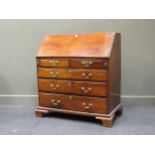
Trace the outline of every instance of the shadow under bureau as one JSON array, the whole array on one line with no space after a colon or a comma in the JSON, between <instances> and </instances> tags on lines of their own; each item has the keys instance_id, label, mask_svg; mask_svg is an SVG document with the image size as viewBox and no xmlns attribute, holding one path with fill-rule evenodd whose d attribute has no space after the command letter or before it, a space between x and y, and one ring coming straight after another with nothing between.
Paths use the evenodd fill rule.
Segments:
<instances>
[{"instance_id":1,"label":"shadow under bureau","mask_svg":"<svg viewBox=\"0 0 155 155\"><path fill-rule=\"evenodd\" d=\"M38 83L39 105L36 110L35 113L37 117L42 117L44 113L53 112L57 112L80 115L91 116L101 120L104 126L111 127L114 119L115 115L122 112L122 107L120 101L120 68L121 64L120 45L120 34L116 33L91 33L93 34L55 35L47 36L44 40L39 50L37 57L37 69Z\"/></svg>"}]
</instances>

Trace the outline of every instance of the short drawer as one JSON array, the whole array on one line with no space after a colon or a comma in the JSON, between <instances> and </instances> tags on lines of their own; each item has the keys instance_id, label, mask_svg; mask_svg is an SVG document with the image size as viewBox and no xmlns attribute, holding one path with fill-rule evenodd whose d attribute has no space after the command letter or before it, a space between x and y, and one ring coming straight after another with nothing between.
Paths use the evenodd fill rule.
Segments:
<instances>
[{"instance_id":1,"label":"short drawer","mask_svg":"<svg viewBox=\"0 0 155 155\"><path fill-rule=\"evenodd\" d=\"M52 68L54 69L44 68L38 68L38 76L41 78L46 78L63 79L81 80L98 81L106 81L108 78L107 71L103 70L97 70L93 69L95 70L89 69L90 70L84 69L58 69Z\"/></svg>"},{"instance_id":2,"label":"short drawer","mask_svg":"<svg viewBox=\"0 0 155 155\"><path fill-rule=\"evenodd\" d=\"M71 68L82 68L97 69L104 69L106 70L108 66L108 60L102 59L88 59L90 58L86 59L87 58L83 59L79 58L80 59L72 59L70 60L70 64Z\"/></svg>"},{"instance_id":3,"label":"short drawer","mask_svg":"<svg viewBox=\"0 0 155 155\"><path fill-rule=\"evenodd\" d=\"M53 108L62 109L70 110L75 111L87 112L92 113L107 113L107 102L108 102L107 98L106 98L88 97L72 95L57 94L51 93L39 93L39 105L43 107Z\"/></svg>"},{"instance_id":4,"label":"short drawer","mask_svg":"<svg viewBox=\"0 0 155 155\"><path fill-rule=\"evenodd\" d=\"M39 89L39 91L43 92L47 92L64 93L73 94L93 96L107 96L107 83L105 82L84 82L63 80L51 80L39 79L38 83Z\"/></svg>"},{"instance_id":5,"label":"short drawer","mask_svg":"<svg viewBox=\"0 0 155 155\"><path fill-rule=\"evenodd\" d=\"M39 66L44 67L64 67L64 68L69 66L69 60L67 59L51 58L47 59L42 59L38 60L39 62Z\"/></svg>"}]
</instances>

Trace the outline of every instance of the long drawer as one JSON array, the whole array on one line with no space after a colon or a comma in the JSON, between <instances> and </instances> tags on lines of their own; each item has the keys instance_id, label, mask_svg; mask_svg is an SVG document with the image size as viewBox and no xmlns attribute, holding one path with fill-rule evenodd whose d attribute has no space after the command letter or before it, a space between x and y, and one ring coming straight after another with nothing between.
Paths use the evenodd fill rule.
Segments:
<instances>
[{"instance_id":1,"label":"long drawer","mask_svg":"<svg viewBox=\"0 0 155 155\"><path fill-rule=\"evenodd\" d=\"M83 95L96 96L100 96L102 97L107 96L107 83L105 82L94 82L78 81L60 80L43 79L39 79L38 83L39 89L39 91L44 92L48 92L63 93L76 94Z\"/></svg>"},{"instance_id":2,"label":"long drawer","mask_svg":"<svg viewBox=\"0 0 155 155\"><path fill-rule=\"evenodd\" d=\"M49 68L38 68L38 77L41 78L45 78L62 79L69 79L82 80L99 81L106 81L108 79L107 72L108 71L100 70L96 70L88 69L90 70L84 69L65 69Z\"/></svg>"},{"instance_id":3,"label":"long drawer","mask_svg":"<svg viewBox=\"0 0 155 155\"><path fill-rule=\"evenodd\" d=\"M87 97L71 95L56 94L52 93L39 93L39 103L41 107L55 108L59 109L63 109L77 111L87 112L100 113L106 113L107 111L107 98L88 97Z\"/></svg>"}]
</instances>

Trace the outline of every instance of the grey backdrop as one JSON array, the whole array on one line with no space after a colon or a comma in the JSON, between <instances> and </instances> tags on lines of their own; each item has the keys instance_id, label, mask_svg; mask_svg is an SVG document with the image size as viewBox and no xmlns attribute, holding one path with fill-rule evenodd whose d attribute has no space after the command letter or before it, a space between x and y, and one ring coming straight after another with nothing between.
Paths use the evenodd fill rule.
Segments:
<instances>
[{"instance_id":1,"label":"grey backdrop","mask_svg":"<svg viewBox=\"0 0 155 155\"><path fill-rule=\"evenodd\" d=\"M143 102L145 98L146 99L150 99L154 103L155 87L155 20L0 20L0 103L14 103L21 102L19 103L28 102L37 102L37 91L36 70L36 66L35 57L38 49L42 40L46 35L53 34L59 34L95 32L106 32L104 31L120 32L122 37L122 73L121 75L122 79L121 84L122 94L122 98L123 102L128 102L128 98L131 103L136 101L132 99L138 99L139 102Z\"/></svg>"}]
</instances>

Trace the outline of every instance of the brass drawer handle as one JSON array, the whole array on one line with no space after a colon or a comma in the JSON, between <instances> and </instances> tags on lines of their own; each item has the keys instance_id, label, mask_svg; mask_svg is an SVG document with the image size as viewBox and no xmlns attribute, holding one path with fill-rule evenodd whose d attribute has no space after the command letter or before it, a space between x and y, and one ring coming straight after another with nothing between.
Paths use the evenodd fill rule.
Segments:
<instances>
[{"instance_id":1,"label":"brass drawer handle","mask_svg":"<svg viewBox=\"0 0 155 155\"><path fill-rule=\"evenodd\" d=\"M81 87L81 90L85 90L85 87Z\"/></svg>"},{"instance_id":2,"label":"brass drawer handle","mask_svg":"<svg viewBox=\"0 0 155 155\"><path fill-rule=\"evenodd\" d=\"M85 88L86 87L81 87L81 90L85 93L90 93L88 92L92 90L92 88L91 87Z\"/></svg>"},{"instance_id":3,"label":"brass drawer handle","mask_svg":"<svg viewBox=\"0 0 155 155\"><path fill-rule=\"evenodd\" d=\"M92 73L89 73L88 76L91 77L92 75Z\"/></svg>"},{"instance_id":4,"label":"brass drawer handle","mask_svg":"<svg viewBox=\"0 0 155 155\"><path fill-rule=\"evenodd\" d=\"M53 102L55 103L51 103L55 106L58 106L60 104Z\"/></svg>"},{"instance_id":5,"label":"brass drawer handle","mask_svg":"<svg viewBox=\"0 0 155 155\"><path fill-rule=\"evenodd\" d=\"M50 84L50 87L54 90L58 89L60 86L59 84L53 85L55 84Z\"/></svg>"},{"instance_id":6,"label":"brass drawer handle","mask_svg":"<svg viewBox=\"0 0 155 155\"><path fill-rule=\"evenodd\" d=\"M59 64L59 60L49 60L49 64L50 63L54 66L58 64Z\"/></svg>"},{"instance_id":7,"label":"brass drawer handle","mask_svg":"<svg viewBox=\"0 0 155 155\"><path fill-rule=\"evenodd\" d=\"M61 102L61 100L56 100L52 99L51 101L54 106L58 106Z\"/></svg>"},{"instance_id":8,"label":"brass drawer handle","mask_svg":"<svg viewBox=\"0 0 155 155\"><path fill-rule=\"evenodd\" d=\"M84 109L90 109L90 107L89 106L85 106Z\"/></svg>"},{"instance_id":9,"label":"brass drawer handle","mask_svg":"<svg viewBox=\"0 0 155 155\"><path fill-rule=\"evenodd\" d=\"M86 104L84 101L83 103L81 104L85 106ZM92 106L92 103L90 103L87 105Z\"/></svg>"},{"instance_id":10,"label":"brass drawer handle","mask_svg":"<svg viewBox=\"0 0 155 155\"><path fill-rule=\"evenodd\" d=\"M53 73L55 72L51 72L49 73L53 76L51 77L57 77L60 73L61 72L57 72Z\"/></svg>"},{"instance_id":11,"label":"brass drawer handle","mask_svg":"<svg viewBox=\"0 0 155 155\"><path fill-rule=\"evenodd\" d=\"M86 73L85 73L80 74L84 77L85 75L86 77Z\"/></svg>"},{"instance_id":12,"label":"brass drawer handle","mask_svg":"<svg viewBox=\"0 0 155 155\"><path fill-rule=\"evenodd\" d=\"M84 106L87 104L84 102L81 104Z\"/></svg>"},{"instance_id":13,"label":"brass drawer handle","mask_svg":"<svg viewBox=\"0 0 155 155\"><path fill-rule=\"evenodd\" d=\"M88 73L83 73L80 75L86 79L90 79L88 78L92 77L92 73L90 73L86 74Z\"/></svg>"},{"instance_id":14,"label":"brass drawer handle","mask_svg":"<svg viewBox=\"0 0 155 155\"><path fill-rule=\"evenodd\" d=\"M84 109L90 109L92 105L92 103L86 104L84 101L82 104Z\"/></svg>"},{"instance_id":15,"label":"brass drawer handle","mask_svg":"<svg viewBox=\"0 0 155 155\"><path fill-rule=\"evenodd\" d=\"M69 100L72 100L73 97L71 96L69 96Z\"/></svg>"},{"instance_id":16,"label":"brass drawer handle","mask_svg":"<svg viewBox=\"0 0 155 155\"><path fill-rule=\"evenodd\" d=\"M104 65L106 68L108 64L105 60Z\"/></svg>"},{"instance_id":17,"label":"brass drawer handle","mask_svg":"<svg viewBox=\"0 0 155 155\"><path fill-rule=\"evenodd\" d=\"M83 67L89 67L92 63L93 65L93 61L89 60L84 60L80 63L83 65L85 66Z\"/></svg>"},{"instance_id":18,"label":"brass drawer handle","mask_svg":"<svg viewBox=\"0 0 155 155\"><path fill-rule=\"evenodd\" d=\"M92 88L91 87L85 88L87 87L81 87L81 90L92 90Z\"/></svg>"}]
</instances>

